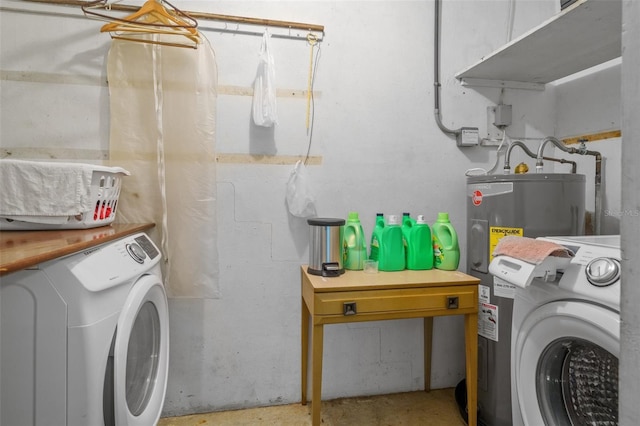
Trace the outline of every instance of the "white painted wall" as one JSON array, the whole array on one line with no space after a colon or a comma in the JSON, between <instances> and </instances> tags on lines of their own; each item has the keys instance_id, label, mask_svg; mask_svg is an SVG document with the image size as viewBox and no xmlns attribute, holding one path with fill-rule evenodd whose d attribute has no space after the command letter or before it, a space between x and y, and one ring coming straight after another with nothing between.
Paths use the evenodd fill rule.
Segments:
<instances>
[{"instance_id":1,"label":"white painted wall","mask_svg":"<svg viewBox=\"0 0 640 426\"><path fill-rule=\"evenodd\" d=\"M601 65L558 81L554 83L556 96L556 135L569 137L621 129L622 124L621 101L621 59L619 58ZM602 201L601 234L620 234L621 204L620 182L621 176L621 158L622 138L616 138L591 142L585 145L586 149L601 153L603 158L601 174L603 191ZM578 162L577 172L587 176L585 206L587 211L593 213L595 209L595 156L567 155L556 149L554 155ZM570 166L566 165L556 165L554 171L568 171Z\"/></svg>"},{"instance_id":2,"label":"white painted wall","mask_svg":"<svg viewBox=\"0 0 640 426\"><path fill-rule=\"evenodd\" d=\"M349 211L359 211L366 234L371 233L375 212L424 214L434 221L438 211L449 211L463 248L461 270L465 264L465 171L473 167L491 168L495 159L494 148L461 149L437 128L433 118L433 1L266 1L175 1L182 9L323 24L326 29L315 81L315 119L311 155L323 157L321 166L308 166L320 216L345 217ZM220 268L219 300L170 299L171 331L171 366L165 414L170 415L299 401L300 315L299 266L308 260L308 230L306 221L288 216L284 201L285 185L293 165L218 164L218 208ZM102 23L78 17L77 9L0 0L0 67L1 73L0 156L43 158L50 156L98 162L107 158L109 118L105 64L110 38L98 31ZM535 149L538 138L556 131L559 137L577 117L555 118L558 105L571 101L571 91L551 85L543 92L462 88L452 75L505 43L510 25L514 38L559 10L555 0L517 1L511 22L507 1L444 1L442 13L442 117L446 127L478 126L482 135L487 133L486 107L501 101L514 107L514 123L508 130L510 137L524 139ZM325 329L323 398L414 390L422 387L422 321L408 320L331 326ZM277 99L281 123L271 132L250 125L250 96L220 94L218 101L218 153L304 155L308 142L305 126L306 99L294 96ZM200 25L216 51L220 86L251 87L256 70L261 36L211 30L204 20ZM432 388L453 387L464 375L462 320L453 317L435 321ZM273 38L277 87L297 91L306 90L310 47L302 40ZM11 12L6 7L28 7L47 13ZM620 161L614 152L608 162L616 167ZM512 164L520 161L515 153Z\"/></svg>"},{"instance_id":3,"label":"white painted wall","mask_svg":"<svg viewBox=\"0 0 640 426\"><path fill-rule=\"evenodd\" d=\"M640 247L638 243L640 236L640 170L637 165L637 160L640 156L640 123L638 119L638 111L640 107L640 77L637 71L640 66L640 3L634 0L623 0L623 26L622 109L623 116L622 127L624 142L622 152L622 194L623 198L622 207L623 214L621 224L621 240L623 256L622 270L621 327L620 383L619 423L624 425L637 423L640 416L640 406L637 402L637 396L640 391L640 317L638 309L640 302L640 288L638 282L640 259Z\"/></svg>"}]
</instances>

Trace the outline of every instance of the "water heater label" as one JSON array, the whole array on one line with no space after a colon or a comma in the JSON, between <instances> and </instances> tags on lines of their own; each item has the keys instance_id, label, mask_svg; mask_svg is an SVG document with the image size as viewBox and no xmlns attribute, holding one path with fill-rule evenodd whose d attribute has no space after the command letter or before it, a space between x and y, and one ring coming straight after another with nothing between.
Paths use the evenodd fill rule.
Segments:
<instances>
[{"instance_id":1,"label":"water heater label","mask_svg":"<svg viewBox=\"0 0 640 426\"><path fill-rule=\"evenodd\" d=\"M478 286L479 294L478 293L479 302L484 303L482 302L489 303L490 303L490 287L479 284Z\"/></svg>"},{"instance_id":2,"label":"water heater label","mask_svg":"<svg viewBox=\"0 0 640 426\"><path fill-rule=\"evenodd\" d=\"M494 276L494 295L500 297L514 299L515 297L516 286L504 280Z\"/></svg>"},{"instance_id":3,"label":"water heater label","mask_svg":"<svg viewBox=\"0 0 640 426\"><path fill-rule=\"evenodd\" d=\"M499 311L498 306L489 303L481 302L479 307L478 324L478 334L486 338L498 342L498 323L499 325L498 314Z\"/></svg>"},{"instance_id":4,"label":"water heater label","mask_svg":"<svg viewBox=\"0 0 640 426\"><path fill-rule=\"evenodd\" d=\"M490 254L489 261L493 260L493 252L500 239L506 236L524 236L524 232L523 228L501 227L490 227L489 238L489 252Z\"/></svg>"}]
</instances>

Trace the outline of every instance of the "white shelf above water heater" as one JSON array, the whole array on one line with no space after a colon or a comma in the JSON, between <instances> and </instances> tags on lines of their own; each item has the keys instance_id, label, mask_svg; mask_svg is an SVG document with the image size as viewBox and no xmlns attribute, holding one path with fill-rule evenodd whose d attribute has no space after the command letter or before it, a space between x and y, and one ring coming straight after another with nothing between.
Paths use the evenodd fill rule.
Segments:
<instances>
[{"instance_id":1,"label":"white shelf above water heater","mask_svg":"<svg viewBox=\"0 0 640 426\"><path fill-rule=\"evenodd\" d=\"M466 86L478 86L544 90L545 84L576 73L621 56L622 0L579 0L548 20L480 60L475 64L458 73L456 77Z\"/></svg>"}]
</instances>

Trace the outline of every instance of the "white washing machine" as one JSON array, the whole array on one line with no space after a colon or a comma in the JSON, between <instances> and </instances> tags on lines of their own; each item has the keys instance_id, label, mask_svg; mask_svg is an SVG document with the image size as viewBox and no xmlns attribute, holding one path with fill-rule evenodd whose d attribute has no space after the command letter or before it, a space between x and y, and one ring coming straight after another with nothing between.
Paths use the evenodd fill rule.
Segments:
<instances>
[{"instance_id":1,"label":"white washing machine","mask_svg":"<svg viewBox=\"0 0 640 426\"><path fill-rule=\"evenodd\" d=\"M513 317L511 370L512 376L513 426L570 425L618 425L618 363L620 348L620 236L584 236L539 238L560 244L572 250L576 256L555 267L544 266L527 279L510 281L516 285ZM499 269L509 268L497 256L492 272L496 276L504 276Z\"/></svg>"},{"instance_id":2,"label":"white washing machine","mask_svg":"<svg viewBox=\"0 0 640 426\"><path fill-rule=\"evenodd\" d=\"M112 426L155 425L159 419L166 391L169 349L168 307L159 264L161 257L159 250L143 232L98 246L89 250L40 264L35 268L15 272L3 277L0 286L0 401L1 406L0 423L4 426L42 425Z\"/></svg>"}]
</instances>

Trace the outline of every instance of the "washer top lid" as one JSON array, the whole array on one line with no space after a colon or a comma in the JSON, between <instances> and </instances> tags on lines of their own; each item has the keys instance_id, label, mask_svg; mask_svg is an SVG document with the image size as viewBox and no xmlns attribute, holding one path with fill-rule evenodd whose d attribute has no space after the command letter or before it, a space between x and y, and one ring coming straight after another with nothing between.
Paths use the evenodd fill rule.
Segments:
<instances>
[{"instance_id":1,"label":"washer top lid","mask_svg":"<svg viewBox=\"0 0 640 426\"><path fill-rule=\"evenodd\" d=\"M345 224L345 220L344 219L336 218L311 218L307 220L309 225L316 226L341 226Z\"/></svg>"},{"instance_id":2,"label":"washer top lid","mask_svg":"<svg viewBox=\"0 0 640 426\"><path fill-rule=\"evenodd\" d=\"M560 244L574 244L587 245L599 247L604 247L616 249L620 249L620 235L590 235L588 236L557 236L543 237L540 239L551 240Z\"/></svg>"}]
</instances>

